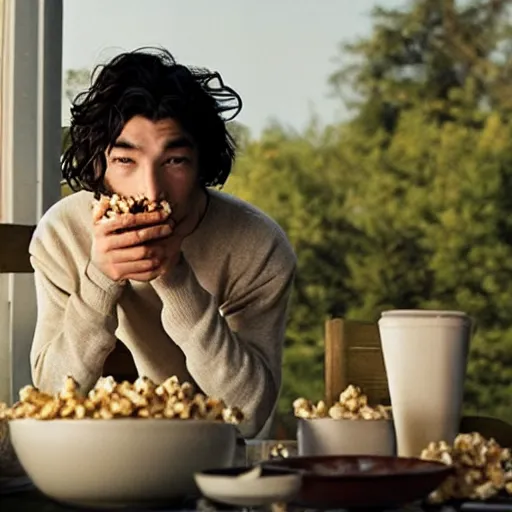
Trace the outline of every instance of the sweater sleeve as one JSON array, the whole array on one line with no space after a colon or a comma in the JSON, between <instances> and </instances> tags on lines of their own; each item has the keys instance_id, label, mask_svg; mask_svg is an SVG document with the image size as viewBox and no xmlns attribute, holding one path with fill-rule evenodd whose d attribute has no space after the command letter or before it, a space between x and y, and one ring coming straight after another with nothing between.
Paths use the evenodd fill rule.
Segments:
<instances>
[{"instance_id":1,"label":"sweater sleeve","mask_svg":"<svg viewBox=\"0 0 512 512\"><path fill-rule=\"evenodd\" d=\"M116 341L115 333L117 326L116 304L122 292L122 285L112 281L89 262L81 272L77 269L69 244L64 244L56 234L48 231L40 233L38 227L31 244L31 263L34 268L37 303L37 321L30 355L32 376L35 385L44 391L52 393L61 390L66 376L71 375L79 384L82 390L87 391L92 388L102 373L104 363L109 353L114 349Z\"/></svg>"},{"instance_id":2,"label":"sweater sleeve","mask_svg":"<svg viewBox=\"0 0 512 512\"><path fill-rule=\"evenodd\" d=\"M295 256L291 253L270 255L261 272L254 273L250 284L233 293L224 304L219 305L213 296L202 288L189 264L183 259L170 275L161 277L152 282L163 303L162 322L167 333L185 354L187 367L193 378L206 394L223 398L228 404L241 407L247 419L241 427L242 433L248 437L256 436L264 426L275 406L281 385L281 363L287 315L287 308L295 271Z\"/></svg>"}]
</instances>

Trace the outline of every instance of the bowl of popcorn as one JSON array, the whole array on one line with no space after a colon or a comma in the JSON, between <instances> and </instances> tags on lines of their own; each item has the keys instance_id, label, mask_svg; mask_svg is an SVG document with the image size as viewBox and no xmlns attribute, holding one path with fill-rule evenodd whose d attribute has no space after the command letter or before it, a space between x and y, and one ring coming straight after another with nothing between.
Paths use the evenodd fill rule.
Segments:
<instances>
[{"instance_id":1,"label":"bowl of popcorn","mask_svg":"<svg viewBox=\"0 0 512 512\"><path fill-rule=\"evenodd\" d=\"M299 455L304 456L355 455L377 455L390 456L395 455L396 447L394 427L389 408L379 405L373 407L368 404L368 399L357 386L350 385L340 394L339 401L328 407L322 400L316 404L303 398L296 399L293 404L294 414L298 419L297 433L298 451Z\"/></svg>"},{"instance_id":2,"label":"bowl of popcorn","mask_svg":"<svg viewBox=\"0 0 512 512\"><path fill-rule=\"evenodd\" d=\"M8 421L11 441L19 461L37 488L50 497L62 502L91 508L129 506L151 506L167 503L171 500L198 493L193 477L197 471L233 466L237 434L236 425L244 419L240 409L227 407L223 401L197 394L189 383L180 383L175 376L158 385L146 378L140 378L134 383L118 383L110 377L100 379L95 387L85 396L80 393L74 380L68 376L61 392L52 396L28 385L20 391L19 401L9 408L4 404L0 409L0 419Z\"/></svg>"}]
</instances>

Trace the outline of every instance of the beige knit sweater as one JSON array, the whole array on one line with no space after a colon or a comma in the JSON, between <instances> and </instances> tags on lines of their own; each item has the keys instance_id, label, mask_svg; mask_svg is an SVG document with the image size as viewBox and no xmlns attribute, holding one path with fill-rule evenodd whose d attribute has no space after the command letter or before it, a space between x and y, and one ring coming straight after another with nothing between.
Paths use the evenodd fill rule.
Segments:
<instances>
[{"instance_id":1,"label":"beige knit sweater","mask_svg":"<svg viewBox=\"0 0 512 512\"><path fill-rule=\"evenodd\" d=\"M58 202L44 215L35 232L30 248L37 293L38 315L31 355L32 374L35 385L48 392L60 390L66 375L72 375L86 392L101 375L105 359L114 348L118 337L131 351L139 374L159 382L172 375L194 382L206 394L224 399L228 404L240 406L249 419L241 429L248 438L260 432L275 406L281 382L282 351L288 303L296 266L295 255L285 235L275 222L250 205L221 192L209 191L211 198L205 217L195 232L184 240L182 261L167 278L161 277L149 283L129 282L124 286L112 281L90 264L92 234L91 193L79 192Z\"/></svg>"}]
</instances>

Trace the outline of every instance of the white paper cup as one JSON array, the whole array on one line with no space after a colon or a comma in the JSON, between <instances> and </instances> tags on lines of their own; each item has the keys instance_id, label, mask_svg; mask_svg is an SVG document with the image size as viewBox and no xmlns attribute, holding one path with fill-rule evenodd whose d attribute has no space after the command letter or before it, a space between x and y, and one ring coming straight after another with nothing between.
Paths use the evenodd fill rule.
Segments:
<instances>
[{"instance_id":1,"label":"white paper cup","mask_svg":"<svg viewBox=\"0 0 512 512\"><path fill-rule=\"evenodd\" d=\"M464 385L471 332L471 320L465 313L453 311L400 310L384 312L378 322L385 365L388 381L397 441L398 456L417 457L429 442L444 440L449 443L453 442L458 432L463 399Z\"/></svg>"}]
</instances>

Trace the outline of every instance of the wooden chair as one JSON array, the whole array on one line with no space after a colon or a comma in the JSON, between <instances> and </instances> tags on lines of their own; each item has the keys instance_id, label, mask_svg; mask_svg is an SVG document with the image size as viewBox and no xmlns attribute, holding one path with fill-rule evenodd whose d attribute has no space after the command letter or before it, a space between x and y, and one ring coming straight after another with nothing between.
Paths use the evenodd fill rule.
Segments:
<instances>
[{"instance_id":1,"label":"wooden chair","mask_svg":"<svg viewBox=\"0 0 512 512\"><path fill-rule=\"evenodd\" d=\"M341 392L351 383L357 384L363 389L371 404L377 404L390 405L390 400L387 379L382 352L379 333L377 325L369 322L356 322L337 318L327 320L325 326L325 399L329 406L336 402Z\"/></svg>"},{"instance_id":2,"label":"wooden chair","mask_svg":"<svg viewBox=\"0 0 512 512\"><path fill-rule=\"evenodd\" d=\"M31 273L33 270L30 261L28 248L35 226L20 225L14 224L0 224L0 273Z\"/></svg>"},{"instance_id":3,"label":"wooden chair","mask_svg":"<svg viewBox=\"0 0 512 512\"><path fill-rule=\"evenodd\" d=\"M371 404L379 404L390 405L390 398L378 327L376 323L348 320L340 318L326 320L325 327L325 370L324 374L325 388L325 399L328 404L335 402L343 390L350 384L355 384L362 388ZM487 438L492 437L500 444L505 447L512 447L512 425L496 418L473 416L464 416L461 421L460 432L467 433L477 431Z\"/></svg>"},{"instance_id":4,"label":"wooden chair","mask_svg":"<svg viewBox=\"0 0 512 512\"><path fill-rule=\"evenodd\" d=\"M30 262L29 250L29 246L35 227L31 225L5 224L0 224L0 274L5 273L33 273L33 269ZM118 341L115 349L108 357L105 363L103 371L103 375L112 375L117 381L127 380L134 381L137 377L137 371L131 354L122 342Z\"/></svg>"},{"instance_id":5,"label":"wooden chair","mask_svg":"<svg viewBox=\"0 0 512 512\"><path fill-rule=\"evenodd\" d=\"M133 382L137 379L138 375L132 354L126 346L118 339L115 349L110 353L105 362L103 370L103 376L113 376L117 382L128 381Z\"/></svg>"}]
</instances>

